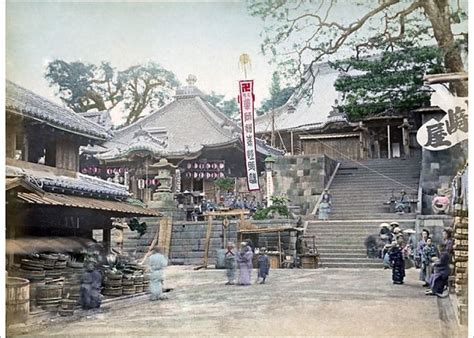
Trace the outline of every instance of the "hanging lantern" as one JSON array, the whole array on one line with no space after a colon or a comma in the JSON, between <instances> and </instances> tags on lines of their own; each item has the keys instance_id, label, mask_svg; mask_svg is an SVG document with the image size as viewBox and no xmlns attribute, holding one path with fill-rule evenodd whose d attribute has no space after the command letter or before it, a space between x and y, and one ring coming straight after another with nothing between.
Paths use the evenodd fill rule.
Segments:
<instances>
[{"instance_id":1,"label":"hanging lantern","mask_svg":"<svg viewBox=\"0 0 474 338\"><path fill-rule=\"evenodd\" d=\"M106 171L108 175L112 175L113 173L113 172L112 168L107 168Z\"/></svg>"},{"instance_id":2,"label":"hanging lantern","mask_svg":"<svg viewBox=\"0 0 474 338\"><path fill-rule=\"evenodd\" d=\"M187 178L191 178L192 177L192 173L188 172L187 171L186 176Z\"/></svg>"},{"instance_id":3,"label":"hanging lantern","mask_svg":"<svg viewBox=\"0 0 474 338\"><path fill-rule=\"evenodd\" d=\"M199 178L204 178L205 174L202 172L200 173L199 174Z\"/></svg>"},{"instance_id":4,"label":"hanging lantern","mask_svg":"<svg viewBox=\"0 0 474 338\"><path fill-rule=\"evenodd\" d=\"M206 179L209 179L210 178L212 174L208 172L206 174Z\"/></svg>"},{"instance_id":5,"label":"hanging lantern","mask_svg":"<svg viewBox=\"0 0 474 338\"><path fill-rule=\"evenodd\" d=\"M220 174L219 172L219 177L221 178L225 177L225 174L221 172Z\"/></svg>"},{"instance_id":6,"label":"hanging lantern","mask_svg":"<svg viewBox=\"0 0 474 338\"><path fill-rule=\"evenodd\" d=\"M138 188L140 189L144 189L145 187L145 181L142 179L138 179L137 184L138 184Z\"/></svg>"},{"instance_id":7,"label":"hanging lantern","mask_svg":"<svg viewBox=\"0 0 474 338\"><path fill-rule=\"evenodd\" d=\"M220 163L219 166L220 169L223 170L225 166L224 163Z\"/></svg>"},{"instance_id":8,"label":"hanging lantern","mask_svg":"<svg viewBox=\"0 0 474 338\"><path fill-rule=\"evenodd\" d=\"M87 174L88 170L87 168L84 168L80 171L84 174Z\"/></svg>"},{"instance_id":9,"label":"hanging lantern","mask_svg":"<svg viewBox=\"0 0 474 338\"><path fill-rule=\"evenodd\" d=\"M200 173L195 172L194 174L193 172L193 177L196 178L198 178L199 174Z\"/></svg>"},{"instance_id":10,"label":"hanging lantern","mask_svg":"<svg viewBox=\"0 0 474 338\"><path fill-rule=\"evenodd\" d=\"M211 164L210 163L206 163L205 166L205 167L207 170L211 169Z\"/></svg>"},{"instance_id":11,"label":"hanging lantern","mask_svg":"<svg viewBox=\"0 0 474 338\"><path fill-rule=\"evenodd\" d=\"M124 178L125 177L121 176L119 178L119 183L122 184L124 183Z\"/></svg>"},{"instance_id":12,"label":"hanging lantern","mask_svg":"<svg viewBox=\"0 0 474 338\"><path fill-rule=\"evenodd\" d=\"M189 171L192 167L192 164L191 163L187 163L187 168Z\"/></svg>"},{"instance_id":13,"label":"hanging lantern","mask_svg":"<svg viewBox=\"0 0 474 338\"><path fill-rule=\"evenodd\" d=\"M198 169L199 168L199 164L198 163L194 163L193 167L195 168L193 169Z\"/></svg>"},{"instance_id":14,"label":"hanging lantern","mask_svg":"<svg viewBox=\"0 0 474 338\"><path fill-rule=\"evenodd\" d=\"M119 168L118 170L119 174L123 174L124 172L124 168Z\"/></svg>"}]
</instances>

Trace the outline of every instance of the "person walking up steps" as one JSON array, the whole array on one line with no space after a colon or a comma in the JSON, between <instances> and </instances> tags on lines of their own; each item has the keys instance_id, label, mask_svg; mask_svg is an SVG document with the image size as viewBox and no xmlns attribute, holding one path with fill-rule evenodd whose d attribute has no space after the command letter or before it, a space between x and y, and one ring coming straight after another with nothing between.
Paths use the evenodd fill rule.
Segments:
<instances>
[{"instance_id":1,"label":"person walking up steps","mask_svg":"<svg viewBox=\"0 0 474 338\"><path fill-rule=\"evenodd\" d=\"M319 207L319 219L325 221L329 219L329 214L331 211L332 201L332 197L328 190L326 188L323 192L322 198Z\"/></svg>"}]
</instances>

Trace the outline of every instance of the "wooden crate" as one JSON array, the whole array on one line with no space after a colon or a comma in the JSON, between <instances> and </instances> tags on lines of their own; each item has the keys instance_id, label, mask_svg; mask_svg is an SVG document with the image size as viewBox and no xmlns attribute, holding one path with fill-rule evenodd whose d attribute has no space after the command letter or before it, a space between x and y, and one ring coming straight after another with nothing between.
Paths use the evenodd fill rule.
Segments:
<instances>
[{"instance_id":1,"label":"wooden crate","mask_svg":"<svg viewBox=\"0 0 474 338\"><path fill-rule=\"evenodd\" d=\"M270 263L270 269L279 269L280 267L280 255L278 254L268 254L269 259Z\"/></svg>"},{"instance_id":2,"label":"wooden crate","mask_svg":"<svg viewBox=\"0 0 474 338\"><path fill-rule=\"evenodd\" d=\"M301 262L301 267L305 269L314 269L318 267L319 263L319 256L317 255L302 255L300 256Z\"/></svg>"}]
</instances>

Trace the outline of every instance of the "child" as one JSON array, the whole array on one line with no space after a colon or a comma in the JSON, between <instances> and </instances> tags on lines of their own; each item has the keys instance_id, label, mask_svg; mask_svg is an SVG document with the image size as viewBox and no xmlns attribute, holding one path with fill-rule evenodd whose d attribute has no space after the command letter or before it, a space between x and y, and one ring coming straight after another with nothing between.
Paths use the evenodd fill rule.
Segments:
<instances>
[{"instance_id":1,"label":"child","mask_svg":"<svg viewBox=\"0 0 474 338\"><path fill-rule=\"evenodd\" d=\"M267 277L269 273L270 265L269 259L265 252L266 252L266 248L261 248L259 256L257 262L258 269L258 273L257 284L259 281L261 277L262 279L261 283L259 284L264 284Z\"/></svg>"},{"instance_id":2,"label":"child","mask_svg":"<svg viewBox=\"0 0 474 338\"><path fill-rule=\"evenodd\" d=\"M225 284L228 285L233 285L235 284L236 264L236 258L234 249L234 245L232 242L228 242L227 247L227 251L225 255L225 265L227 272L226 272L228 280L229 281Z\"/></svg>"},{"instance_id":3,"label":"child","mask_svg":"<svg viewBox=\"0 0 474 338\"><path fill-rule=\"evenodd\" d=\"M431 266L432 258L436 256L437 256L436 247L432 244L432 240L430 236L426 240L425 246L423 248L421 260L421 273L424 278L425 282L423 286L425 287L429 287L429 283L428 282L431 276L432 270Z\"/></svg>"}]
</instances>

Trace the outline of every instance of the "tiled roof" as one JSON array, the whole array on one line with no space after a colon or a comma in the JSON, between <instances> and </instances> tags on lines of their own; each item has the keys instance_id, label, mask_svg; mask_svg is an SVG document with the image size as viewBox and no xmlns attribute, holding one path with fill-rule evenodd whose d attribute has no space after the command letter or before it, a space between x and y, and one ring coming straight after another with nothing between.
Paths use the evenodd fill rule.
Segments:
<instances>
[{"instance_id":1,"label":"tiled roof","mask_svg":"<svg viewBox=\"0 0 474 338\"><path fill-rule=\"evenodd\" d=\"M203 145L222 143L232 140L240 133L238 126L223 114L206 102L199 96L192 96L190 97L183 97L176 100L129 126L115 131L114 137L102 145L112 151L118 150L117 153L121 153L133 143L135 133L141 129L149 132L152 136L158 139L166 138L167 142L167 147L163 149L163 155L177 155L196 152L202 149ZM155 130L161 130L155 136Z\"/></svg>"},{"instance_id":2,"label":"tiled roof","mask_svg":"<svg viewBox=\"0 0 474 338\"><path fill-rule=\"evenodd\" d=\"M6 177L24 177L29 182L46 191L50 191L65 190L79 195L84 194L96 195L107 198L117 198L121 199L128 198L130 194L125 186L90 176L77 173L77 177L57 176L52 173L29 169L6 165Z\"/></svg>"},{"instance_id":3,"label":"tiled roof","mask_svg":"<svg viewBox=\"0 0 474 338\"><path fill-rule=\"evenodd\" d=\"M54 103L30 91L7 80L6 83L6 95L5 99L6 107L10 112L18 114L41 121L50 125L55 128L68 131L72 133L95 139L104 140L110 137L109 133L102 127L97 124L86 119L72 111Z\"/></svg>"},{"instance_id":4,"label":"tiled roof","mask_svg":"<svg viewBox=\"0 0 474 338\"><path fill-rule=\"evenodd\" d=\"M111 118L110 113L107 109L103 111L93 111L83 112L79 113L79 115L90 121L91 121L101 126L105 129L109 131L111 130L113 126Z\"/></svg>"},{"instance_id":5,"label":"tiled roof","mask_svg":"<svg viewBox=\"0 0 474 338\"><path fill-rule=\"evenodd\" d=\"M298 91L293 94L285 105L275 110L275 130L281 130L296 129L308 125L312 125L316 126L321 125L328 121L330 112L332 111L336 98L340 101L341 97L334 87L334 84L340 72L329 67L327 63L316 65L315 70L318 74L314 84L312 102L308 104L306 99L302 99L298 98L299 93ZM272 126L272 115L271 112L255 119L255 127L257 133L271 132ZM287 110L291 103L295 109L293 112Z\"/></svg>"}]
</instances>

